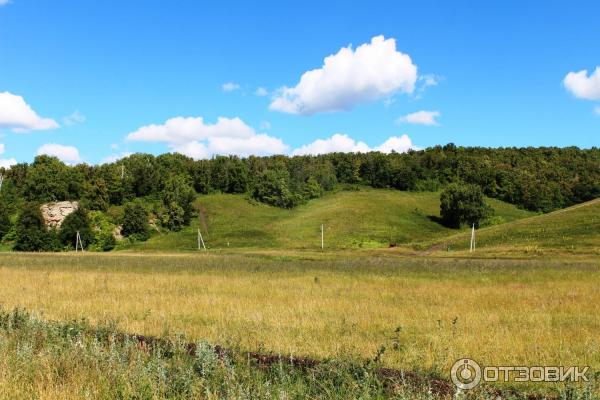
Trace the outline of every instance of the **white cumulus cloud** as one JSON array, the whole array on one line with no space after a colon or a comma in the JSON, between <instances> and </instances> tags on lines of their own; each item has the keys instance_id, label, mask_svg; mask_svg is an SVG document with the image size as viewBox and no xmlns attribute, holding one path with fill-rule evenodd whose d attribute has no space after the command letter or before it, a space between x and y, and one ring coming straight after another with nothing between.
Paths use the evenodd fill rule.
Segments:
<instances>
[{"instance_id":1,"label":"white cumulus cloud","mask_svg":"<svg viewBox=\"0 0 600 400\"><path fill-rule=\"evenodd\" d=\"M227 82L222 85L222 90L225 92L231 92L240 89L240 85L233 82Z\"/></svg>"},{"instance_id":2,"label":"white cumulus cloud","mask_svg":"<svg viewBox=\"0 0 600 400\"><path fill-rule=\"evenodd\" d=\"M37 155L45 155L54 156L58 158L62 161L69 164L81 162L81 158L79 152L77 148L72 146L66 146L58 144L50 143L41 146L37 151Z\"/></svg>"},{"instance_id":3,"label":"white cumulus cloud","mask_svg":"<svg viewBox=\"0 0 600 400\"><path fill-rule=\"evenodd\" d=\"M588 71L584 70L577 72L569 72L566 76L563 81L564 86L575 96L582 99L591 100L600 100L600 67L596 67L595 71L588 76Z\"/></svg>"},{"instance_id":4,"label":"white cumulus cloud","mask_svg":"<svg viewBox=\"0 0 600 400\"><path fill-rule=\"evenodd\" d=\"M361 141L357 141L345 134L338 133L327 139L318 139L311 143L296 149L292 152L292 155L314 155L338 152L366 153L372 151L379 151L385 153L390 153L394 151L399 153L408 151L410 149L416 149L411 140L406 134L399 137L395 136L388 138L385 142L378 146L371 148L365 143Z\"/></svg>"},{"instance_id":5,"label":"white cumulus cloud","mask_svg":"<svg viewBox=\"0 0 600 400\"><path fill-rule=\"evenodd\" d=\"M16 159L12 158L10 159L0 159L0 168L2 168L9 169L9 168L17 163Z\"/></svg>"},{"instance_id":6,"label":"white cumulus cloud","mask_svg":"<svg viewBox=\"0 0 600 400\"><path fill-rule=\"evenodd\" d=\"M58 123L52 119L40 117L25 101L23 97L7 92L2 92L0 95L0 128L6 128L11 129L16 132L24 132L34 130L44 130L58 128Z\"/></svg>"},{"instance_id":7,"label":"white cumulus cloud","mask_svg":"<svg viewBox=\"0 0 600 400\"><path fill-rule=\"evenodd\" d=\"M232 118L218 117L216 124L206 124L202 117L176 117L168 120L163 124L155 124L142 127L128 135L126 140L133 141L162 142L167 144L172 150L189 156L196 159L208 158L213 155L219 154L224 155L241 155L239 156L282 154L288 152L288 147L279 139L262 133L258 133L239 118Z\"/></svg>"},{"instance_id":8,"label":"white cumulus cloud","mask_svg":"<svg viewBox=\"0 0 600 400\"><path fill-rule=\"evenodd\" d=\"M363 152L367 152L370 150L368 145L361 141L357 142L345 134L338 133L326 139L318 139L311 143L294 150L292 154L295 155L311 155L324 154L336 152L352 152L356 153Z\"/></svg>"},{"instance_id":9,"label":"white cumulus cloud","mask_svg":"<svg viewBox=\"0 0 600 400\"><path fill-rule=\"evenodd\" d=\"M397 50L395 38L386 39L382 36L376 36L368 43L360 45L354 51L351 46L340 49L336 54L326 57L322 67L304 73L295 87L284 87L278 90L270 105L271 110L294 114L310 115L316 113L349 110L361 103L386 98L399 92L413 93L417 79L417 68L409 56Z\"/></svg>"},{"instance_id":10,"label":"white cumulus cloud","mask_svg":"<svg viewBox=\"0 0 600 400\"><path fill-rule=\"evenodd\" d=\"M411 124L431 126L439 125L438 121L435 119L441 116L441 113L437 111L420 111L411 113L401 117L395 121L399 124L407 123Z\"/></svg>"}]
</instances>

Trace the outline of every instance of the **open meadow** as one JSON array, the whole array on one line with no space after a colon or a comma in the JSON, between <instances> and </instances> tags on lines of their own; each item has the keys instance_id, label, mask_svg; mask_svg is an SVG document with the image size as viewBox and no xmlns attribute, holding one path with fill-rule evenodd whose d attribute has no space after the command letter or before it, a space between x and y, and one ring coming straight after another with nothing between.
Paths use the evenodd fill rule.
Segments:
<instances>
[{"instance_id":1,"label":"open meadow","mask_svg":"<svg viewBox=\"0 0 600 400\"><path fill-rule=\"evenodd\" d=\"M394 255L356 252L273 256L216 254L0 254L0 303L6 311L20 306L46 320L66 321L85 318L92 323L113 326L120 331L163 337L177 337L182 334L190 341L202 340L241 350L326 359L377 360L383 366L447 378L450 367L458 358L469 357L488 365L588 365L597 370L600 366L600 342L597 334L600 328L600 266L594 258L575 258L571 260L510 260L407 258ZM553 390L553 387L535 387L531 390Z\"/></svg>"}]
</instances>

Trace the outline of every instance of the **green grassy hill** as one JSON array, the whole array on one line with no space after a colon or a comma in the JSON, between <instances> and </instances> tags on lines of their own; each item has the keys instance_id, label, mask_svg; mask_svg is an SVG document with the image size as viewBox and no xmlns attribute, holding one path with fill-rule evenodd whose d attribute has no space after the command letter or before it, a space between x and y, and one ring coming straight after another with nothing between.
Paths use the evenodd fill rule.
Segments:
<instances>
[{"instance_id":1,"label":"green grassy hill","mask_svg":"<svg viewBox=\"0 0 600 400\"><path fill-rule=\"evenodd\" d=\"M340 191L315 200L291 210L285 210L250 201L245 195L213 194L199 197L198 204L202 211L198 219L189 228L177 233L157 234L145 243L136 243L125 248L139 250L193 250L196 245L196 231L199 225L209 248L320 249L320 224L325 225L325 245L327 249L372 248L388 247L392 243L399 245L414 245L435 239L440 239L458 232L438 224L439 212L439 193L423 192L404 192L393 190L362 188L356 191ZM496 220L508 222L533 215L511 205L492 199L488 199L496 212Z\"/></svg>"},{"instance_id":2,"label":"green grassy hill","mask_svg":"<svg viewBox=\"0 0 600 400\"><path fill-rule=\"evenodd\" d=\"M513 222L481 229L477 231L477 252L483 253L524 252L542 254L546 252L570 252L600 254L600 198L592 201L547 214L518 220ZM468 232L457 234L438 242L436 247L445 249L449 245L452 250L468 250L470 237Z\"/></svg>"}]
</instances>

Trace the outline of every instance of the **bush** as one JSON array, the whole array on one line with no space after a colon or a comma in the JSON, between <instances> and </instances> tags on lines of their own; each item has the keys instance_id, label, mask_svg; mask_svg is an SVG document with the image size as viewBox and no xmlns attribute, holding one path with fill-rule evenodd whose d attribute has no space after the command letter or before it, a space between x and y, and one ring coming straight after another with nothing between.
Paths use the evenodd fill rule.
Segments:
<instances>
[{"instance_id":1,"label":"bush","mask_svg":"<svg viewBox=\"0 0 600 400\"><path fill-rule=\"evenodd\" d=\"M162 226L163 226L172 231L180 231L185 224L185 213L183 208L179 206L176 202L172 202L167 205L161 210L160 218Z\"/></svg>"},{"instance_id":2,"label":"bush","mask_svg":"<svg viewBox=\"0 0 600 400\"><path fill-rule=\"evenodd\" d=\"M321 186L314 177L310 176L307 180L302 187L302 196L304 200L309 200L321 197L323 193L323 190Z\"/></svg>"},{"instance_id":3,"label":"bush","mask_svg":"<svg viewBox=\"0 0 600 400\"><path fill-rule=\"evenodd\" d=\"M51 251L57 249L56 233L53 231L48 232L38 202L29 202L24 204L19 214L16 224L16 235L14 249L18 251Z\"/></svg>"},{"instance_id":4,"label":"bush","mask_svg":"<svg viewBox=\"0 0 600 400\"><path fill-rule=\"evenodd\" d=\"M283 170L268 170L259 176L253 188L252 195L253 198L261 202L281 208L292 208L299 203L299 196L294 195L289 189L289 174Z\"/></svg>"},{"instance_id":5,"label":"bush","mask_svg":"<svg viewBox=\"0 0 600 400\"><path fill-rule=\"evenodd\" d=\"M131 237L138 240L147 240L149 236L148 217L148 213L144 207L140 204L135 202L130 202L125 205L122 223L122 236Z\"/></svg>"},{"instance_id":6,"label":"bush","mask_svg":"<svg viewBox=\"0 0 600 400\"><path fill-rule=\"evenodd\" d=\"M90 219L90 223L94 230L95 238L90 250L97 251L111 251L116 245L116 240L113 234L116 225L111 220L111 215L103 213L99 211L92 211L88 213L88 218Z\"/></svg>"},{"instance_id":7,"label":"bush","mask_svg":"<svg viewBox=\"0 0 600 400\"><path fill-rule=\"evenodd\" d=\"M480 187L475 185L454 183L447 186L440 196L440 212L442 220L449 227L459 228L463 224L474 224L477 226L484 220L493 214L493 210L485 201L484 195Z\"/></svg>"},{"instance_id":8,"label":"bush","mask_svg":"<svg viewBox=\"0 0 600 400\"><path fill-rule=\"evenodd\" d=\"M101 251L109 251L114 249L116 245L116 240L112 233L113 232L104 232L100 234L99 234L97 238L96 239L96 248Z\"/></svg>"},{"instance_id":9,"label":"bush","mask_svg":"<svg viewBox=\"0 0 600 400\"><path fill-rule=\"evenodd\" d=\"M192 187L183 176L172 176L165 182L165 186L161 194L163 205L163 209L159 211L162 225L172 231L179 231L184 226L189 225L194 213L194 203L196 195Z\"/></svg>"},{"instance_id":10,"label":"bush","mask_svg":"<svg viewBox=\"0 0 600 400\"><path fill-rule=\"evenodd\" d=\"M90 245L94 238L90 225L90 222L86 210L82 207L80 207L65 218L60 228L58 237L61 244L64 245L75 248L77 232L79 232L83 248L86 248Z\"/></svg>"}]
</instances>

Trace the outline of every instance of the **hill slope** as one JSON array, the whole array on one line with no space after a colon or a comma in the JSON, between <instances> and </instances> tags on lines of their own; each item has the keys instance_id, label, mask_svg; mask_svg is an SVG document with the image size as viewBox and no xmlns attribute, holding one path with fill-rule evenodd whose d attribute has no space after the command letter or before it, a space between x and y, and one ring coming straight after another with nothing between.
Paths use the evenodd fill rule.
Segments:
<instances>
[{"instance_id":1,"label":"hill slope","mask_svg":"<svg viewBox=\"0 0 600 400\"><path fill-rule=\"evenodd\" d=\"M331 249L388 247L392 243L400 245L416 244L433 239L446 237L458 231L441 226L437 221L439 214L439 193L423 192L404 192L393 190L362 188L357 191L340 191L315 200L291 210L285 210L249 201L247 197L240 195L216 194L198 197L198 205L202 211L197 221L181 232L156 235L146 242L127 247L138 250L193 250L196 246L196 231L199 225L209 248L258 248L318 249L320 245L320 224L325 225L325 247ZM499 218L507 222L533 215L501 201L489 199Z\"/></svg>"},{"instance_id":2,"label":"hill slope","mask_svg":"<svg viewBox=\"0 0 600 400\"><path fill-rule=\"evenodd\" d=\"M521 251L537 253L542 253L549 250L585 253L598 253L600 249L600 199L584 203L551 213L518 220L509 223L481 229L477 231L477 251L487 252ZM438 242L437 247L444 248L448 245L455 250L467 250L469 245L469 233L462 233Z\"/></svg>"}]
</instances>

